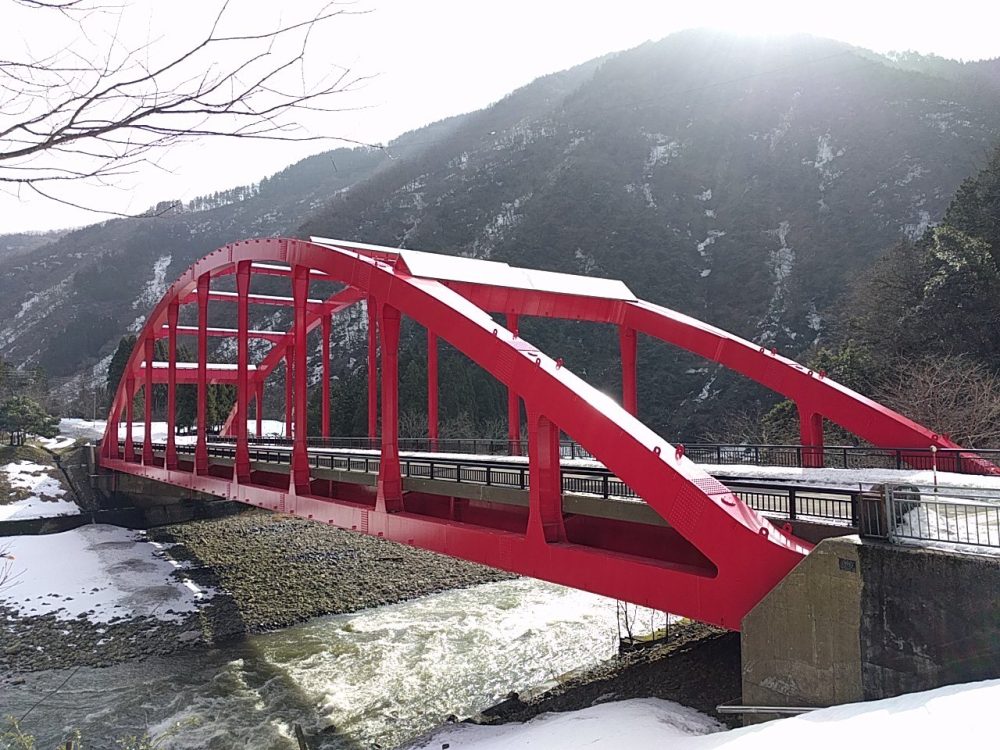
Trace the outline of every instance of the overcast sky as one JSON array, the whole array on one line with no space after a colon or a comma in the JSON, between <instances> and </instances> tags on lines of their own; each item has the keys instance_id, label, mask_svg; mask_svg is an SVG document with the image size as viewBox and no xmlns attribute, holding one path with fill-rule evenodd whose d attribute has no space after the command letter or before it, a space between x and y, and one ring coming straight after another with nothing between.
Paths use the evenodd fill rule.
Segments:
<instances>
[{"instance_id":1,"label":"overcast sky","mask_svg":"<svg viewBox=\"0 0 1000 750\"><path fill-rule=\"evenodd\" d=\"M686 3L615 0L606 4L577 0L508 0L502 3L453 0L359 0L348 8L366 13L340 17L325 26L311 65L342 64L359 74L375 76L343 102L359 109L311 117L306 124L310 132L375 144L444 117L484 107L539 76L690 27L716 27L749 34L807 33L837 39L881 52L911 50L965 60L1000 57L1000 10L992 0L971 0L892 2L841 0L835 3L722 0ZM137 212L161 200L190 198L224 188L254 182L307 155L340 145L336 141L293 144L214 140L175 147L161 161L160 166L101 190L73 188L66 193L72 200L124 212ZM134 0L122 32L165 44L178 43L187 31L201 27L219 0ZM90 223L103 218L24 194L0 193L0 232L51 229ZM50 26L11 8L12 0L0 0L0 45L5 49L72 44L52 32ZM233 0L230 12L247 21L270 19L282 3ZM284 6L298 11L316 2L297 0Z\"/></svg>"}]
</instances>

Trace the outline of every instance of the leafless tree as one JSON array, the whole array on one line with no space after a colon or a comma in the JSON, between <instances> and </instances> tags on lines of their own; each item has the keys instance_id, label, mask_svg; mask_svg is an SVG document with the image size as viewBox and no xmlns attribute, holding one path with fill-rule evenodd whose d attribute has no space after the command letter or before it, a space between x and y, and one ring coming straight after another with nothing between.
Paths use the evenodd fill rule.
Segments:
<instances>
[{"instance_id":1,"label":"leafless tree","mask_svg":"<svg viewBox=\"0 0 1000 750\"><path fill-rule=\"evenodd\" d=\"M984 448L1000 446L1000 377L984 365L965 355L952 355L918 360L900 370L896 378L884 387L879 399L914 420L950 437L963 445Z\"/></svg>"},{"instance_id":2,"label":"leafless tree","mask_svg":"<svg viewBox=\"0 0 1000 750\"><path fill-rule=\"evenodd\" d=\"M119 184L145 165L155 164L168 147L184 140L209 137L298 141L328 138L305 131L299 122L307 113L340 111L343 94L356 89L363 80L346 67L307 64L318 44L330 49L335 18L361 12L350 3L334 1L303 17L298 3L287 4L285 12L301 15L273 26L261 21L238 0L220 0L202 30L182 27L157 38L151 30L139 37L125 33L125 17L134 11L134 0L0 0L0 23L9 29L26 28L23 52L6 43L0 51L0 188L17 194L26 190L76 207L61 188L68 183ZM193 12L184 4L176 5L177 14Z\"/></svg>"}]
</instances>

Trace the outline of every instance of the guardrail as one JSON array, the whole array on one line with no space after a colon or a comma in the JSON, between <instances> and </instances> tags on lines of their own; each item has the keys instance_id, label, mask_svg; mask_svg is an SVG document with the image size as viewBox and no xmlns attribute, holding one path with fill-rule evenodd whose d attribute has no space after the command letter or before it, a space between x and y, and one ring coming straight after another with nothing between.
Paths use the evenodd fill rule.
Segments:
<instances>
[{"instance_id":1,"label":"guardrail","mask_svg":"<svg viewBox=\"0 0 1000 750\"><path fill-rule=\"evenodd\" d=\"M517 455L528 455L528 443L527 439L515 440L488 438L440 438L432 440L428 438L398 438L399 449L404 451L508 456ZM381 446L381 438L355 437L308 437L307 442L310 447L336 449L379 450ZM575 441L565 440L559 442L562 458L578 459L593 459L592 455ZM282 437L251 437L248 442L259 445L268 445L291 446L292 440ZM212 436L212 441L235 443L235 436Z\"/></svg>"},{"instance_id":2,"label":"guardrail","mask_svg":"<svg viewBox=\"0 0 1000 750\"><path fill-rule=\"evenodd\" d=\"M859 446L808 446L788 444L730 444L682 443L688 458L701 464L767 466L787 468L813 468L821 455L824 468L859 469L907 469L948 471L959 473L980 474L984 463L1000 467L1000 449L954 449L882 448ZM527 455L528 441L486 438L399 438L400 450L411 451L489 455ZM312 447L377 450L382 446L379 438L357 437L337 437L323 438L309 437L308 444ZM592 455L575 441L563 440L560 444L562 458L593 459ZM290 445L291 440L281 437L249 438L253 444ZM212 437L216 442L235 442L235 437Z\"/></svg>"},{"instance_id":3,"label":"guardrail","mask_svg":"<svg viewBox=\"0 0 1000 750\"><path fill-rule=\"evenodd\" d=\"M861 491L840 487L806 487L752 480L728 479L724 483L750 507L764 514L788 519L830 523L853 527L858 525ZM485 461L473 459L428 456L400 456L401 474L407 477L525 490L530 488L530 471L526 462ZM628 485L603 467L562 466L562 490L568 493L593 495L607 499L641 499ZM374 474L379 472L380 460L376 450L371 456L361 453L338 453L328 447L324 452L310 451L309 466L318 469ZM288 465L291 448L288 444L263 444L256 442L249 447L250 460L255 462ZM234 459L235 448L230 441L214 441L207 446L209 457ZM193 455L195 447L189 443L176 446L179 455ZM136 454L141 455L142 442L135 442ZM165 445L154 444L154 451L164 451Z\"/></svg>"},{"instance_id":4,"label":"guardrail","mask_svg":"<svg viewBox=\"0 0 1000 750\"><path fill-rule=\"evenodd\" d=\"M981 474L983 462L1000 467L1000 449L951 449L883 448L856 446L820 446L749 444L696 444L685 444L685 453L693 461L704 464L769 466L791 468L809 468L821 454L824 468L860 469L908 469L945 471L960 473Z\"/></svg>"},{"instance_id":5,"label":"guardrail","mask_svg":"<svg viewBox=\"0 0 1000 750\"><path fill-rule=\"evenodd\" d=\"M932 489L904 485L885 487L881 494L863 499L861 510L861 532L863 536L895 541L943 542L954 544L1000 549L1000 497L990 499L968 494L957 494L949 490L936 492Z\"/></svg>"}]
</instances>

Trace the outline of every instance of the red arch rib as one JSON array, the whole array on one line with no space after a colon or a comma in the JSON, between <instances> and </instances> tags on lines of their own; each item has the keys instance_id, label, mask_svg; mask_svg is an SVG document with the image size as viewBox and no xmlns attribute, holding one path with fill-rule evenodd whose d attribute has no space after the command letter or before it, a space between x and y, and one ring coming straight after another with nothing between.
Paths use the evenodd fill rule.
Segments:
<instances>
[{"instance_id":1,"label":"red arch rib","mask_svg":"<svg viewBox=\"0 0 1000 750\"><path fill-rule=\"evenodd\" d=\"M526 342L494 322L487 312L438 280L411 277L401 269L350 251L295 240L265 239L227 245L194 264L172 286L150 314L138 342L160 331L170 302L189 297L200 275L228 273L240 261L278 261L316 270L402 312L457 348L522 397L533 419L552 422L590 451L711 562L711 566L673 564L565 542L550 543L539 531L541 509L532 506L527 534L497 531L403 512L387 513L346 502L296 492L294 486L279 489L162 467L152 462L141 465L115 458L117 421L125 402L124 381L115 396L102 453L103 466L262 506L278 508L351 528L356 527L415 545L678 613L737 629L743 615L807 553L809 547L781 533L688 459L676 455L671 445L612 401ZM138 379L143 356L141 342L132 353L125 372ZM537 462L537 445L530 460Z\"/></svg>"}]
</instances>

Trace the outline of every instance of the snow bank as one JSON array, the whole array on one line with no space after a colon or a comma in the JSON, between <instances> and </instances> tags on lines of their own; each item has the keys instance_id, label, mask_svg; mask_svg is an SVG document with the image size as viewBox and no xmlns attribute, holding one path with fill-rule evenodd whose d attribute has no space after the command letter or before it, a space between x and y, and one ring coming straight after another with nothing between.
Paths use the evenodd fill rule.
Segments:
<instances>
[{"instance_id":1,"label":"snow bank","mask_svg":"<svg viewBox=\"0 0 1000 750\"><path fill-rule=\"evenodd\" d=\"M164 546L146 541L144 533L105 525L89 525L57 534L11 537L0 541L0 546L14 558L11 565L12 580L0 593L0 601L25 616L53 613L60 619L72 619L84 614L91 622L105 623L119 617L152 616L164 620L176 620L197 609L198 605L214 593L202 589L187 578L177 578L171 574L183 566L164 555Z\"/></svg>"},{"instance_id":2,"label":"snow bank","mask_svg":"<svg viewBox=\"0 0 1000 750\"><path fill-rule=\"evenodd\" d=\"M74 515L80 513L79 506L64 497L66 492L58 480L50 477L50 467L24 460L0 466L0 472L5 478L13 490L30 493L26 498L0 500L0 521Z\"/></svg>"},{"instance_id":3,"label":"snow bank","mask_svg":"<svg viewBox=\"0 0 1000 750\"><path fill-rule=\"evenodd\" d=\"M103 436L106 425L106 420L88 420L77 418L62 418L59 423L59 438L83 439L93 441L100 440Z\"/></svg>"},{"instance_id":4,"label":"snow bank","mask_svg":"<svg viewBox=\"0 0 1000 750\"><path fill-rule=\"evenodd\" d=\"M580 748L618 750L625 748L681 748L694 736L719 731L722 727L717 721L693 709L659 699L635 699L603 704L578 711L543 715L526 724L507 724L492 726L456 725L435 733L407 747L437 749L449 745L456 750L507 750L511 748L544 748L548 750L576 750Z\"/></svg>"},{"instance_id":5,"label":"snow bank","mask_svg":"<svg viewBox=\"0 0 1000 750\"><path fill-rule=\"evenodd\" d=\"M771 750L775 748L807 747L813 750L840 750L851 747L906 748L910 750L939 750L943 747L988 747L993 733L992 712L1000 699L1000 679L941 688L879 701L843 705L777 721L729 731L718 731L719 725L709 717L675 703L654 699L631 700L604 704L573 712L543 715L527 723L492 726L458 725L446 727L408 746L413 749L449 746L455 750L512 750L518 748L545 748L549 750L576 748L640 748L659 747L677 750Z\"/></svg>"},{"instance_id":6,"label":"snow bank","mask_svg":"<svg viewBox=\"0 0 1000 750\"><path fill-rule=\"evenodd\" d=\"M71 446L75 442L75 438L64 436L58 436L54 438L35 437L35 439L38 444L49 450L56 451Z\"/></svg>"}]
</instances>

